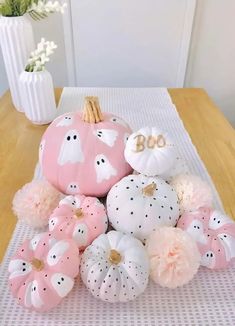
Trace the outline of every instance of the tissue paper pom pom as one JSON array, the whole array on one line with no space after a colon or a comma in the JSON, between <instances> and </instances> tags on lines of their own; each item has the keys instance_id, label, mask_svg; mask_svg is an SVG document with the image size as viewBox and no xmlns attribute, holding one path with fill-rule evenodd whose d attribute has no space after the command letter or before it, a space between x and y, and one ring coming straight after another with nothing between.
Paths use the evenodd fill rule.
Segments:
<instances>
[{"instance_id":1,"label":"tissue paper pom pom","mask_svg":"<svg viewBox=\"0 0 235 326\"><path fill-rule=\"evenodd\" d=\"M183 214L185 212L194 210L204 206L210 207L212 204L212 194L209 185L205 182L199 177L194 175L189 175L183 174L178 176L177 176L172 180L170 184L175 190L177 194L179 200L180 210L180 214Z\"/></svg>"},{"instance_id":2,"label":"tissue paper pom pom","mask_svg":"<svg viewBox=\"0 0 235 326\"><path fill-rule=\"evenodd\" d=\"M196 244L192 238L185 232L179 228L167 227L161 227L152 233L147 242L146 247L150 260L150 278L156 283L164 287L173 288L184 285L190 281L194 276L196 274L200 264L200 254Z\"/></svg>"},{"instance_id":3,"label":"tissue paper pom pom","mask_svg":"<svg viewBox=\"0 0 235 326\"><path fill-rule=\"evenodd\" d=\"M13 202L13 212L17 215L18 219L24 222L33 227L40 228L47 225L50 216L53 211L58 204L61 196L59 192L46 181L39 180L35 180L23 186L15 195Z\"/></svg>"}]
</instances>

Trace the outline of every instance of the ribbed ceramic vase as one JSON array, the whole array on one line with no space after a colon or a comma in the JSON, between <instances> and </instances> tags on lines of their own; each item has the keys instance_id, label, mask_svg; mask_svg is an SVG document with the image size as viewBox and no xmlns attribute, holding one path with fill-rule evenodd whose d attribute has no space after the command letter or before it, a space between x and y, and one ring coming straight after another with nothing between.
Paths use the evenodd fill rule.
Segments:
<instances>
[{"instance_id":1,"label":"ribbed ceramic vase","mask_svg":"<svg viewBox=\"0 0 235 326\"><path fill-rule=\"evenodd\" d=\"M23 108L26 116L29 120L35 124L47 124L51 122L55 118L56 114L56 107L52 77L48 71L44 70L39 72L29 72L23 71L20 76L19 80L19 84L21 93L21 99Z\"/></svg>"},{"instance_id":2,"label":"ribbed ceramic vase","mask_svg":"<svg viewBox=\"0 0 235 326\"><path fill-rule=\"evenodd\" d=\"M32 26L29 20L24 16L20 16L18 17L0 17L0 42L7 75L12 98L13 103L15 107L18 111L23 111L21 103L21 100L19 88L19 77L20 73L24 70L25 66L31 52L34 50L35 46L33 33Z\"/></svg>"}]
</instances>

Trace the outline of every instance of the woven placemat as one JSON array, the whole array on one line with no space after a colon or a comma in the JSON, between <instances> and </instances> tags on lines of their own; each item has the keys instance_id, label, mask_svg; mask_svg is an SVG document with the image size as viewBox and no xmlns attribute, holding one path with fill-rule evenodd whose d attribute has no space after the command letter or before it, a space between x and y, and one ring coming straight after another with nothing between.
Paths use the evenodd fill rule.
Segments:
<instances>
[{"instance_id":1,"label":"woven placemat","mask_svg":"<svg viewBox=\"0 0 235 326\"><path fill-rule=\"evenodd\" d=\"M24 225L18 223L13 234L12 238L1 266L0 281L0 325L9 326L42 325L46 326L55 325L79 325L83 326L90 325L110 325L114 326L125 325L137 325L141 326L150 325L198 325L202 326L211 325L235 325L235 269L231 268L224 271L211 271L201 267L199 272L191 282L181 288L170 290L156 285L150 282L146 292L134 301L123 304L112 304L104 303L92 297L81 282L77 282L69 296L56 308L49 313L41 314L34 312L30 312L17 305L16 301L11 297L7 284L8 274L7 270L10 258L23 240L34 235L35 231ZM65 88L62 94L58 112L58 115L68 111L74 111L82 107L84 96L89 95L95 95L99 96L102 108L106 111L115 113L128 121L134 130L146 125L158 125L170 133L179 149L179 156L186 161L189 172L199 175L211 185L214 196L214 204L216 208L223 210L221 203L211 180L189 136L182 123L166 89L160 88L133 89L111 88ZM40 168L36 167L35 178L42 178Z\"/></svg>"}]
</instances>

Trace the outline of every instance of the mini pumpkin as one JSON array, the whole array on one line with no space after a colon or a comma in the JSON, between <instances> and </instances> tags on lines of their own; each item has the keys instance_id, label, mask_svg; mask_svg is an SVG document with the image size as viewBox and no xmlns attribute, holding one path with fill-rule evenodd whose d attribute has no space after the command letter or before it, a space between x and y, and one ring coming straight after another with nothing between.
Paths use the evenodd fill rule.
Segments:
<instances>
[{"instance_id":1,"label":"mini pumpkin","mask_svg":"<svg viewBox=\"0 0 235 326\"><path fill-rule=\"evenodd\" d=\"M168 134L169 133L163 132L156 127L144 127L130 135L127 141L125 149L125 157L127 162L131 165L133 169L140 173L148 176L152 176L161 175L170 170L174 164L176 159L176 155L175 146Z\"/></svg>"},{"instance_id":2,"label":"mini pumpkin","mask_svg":"<svg viewBox=\"0 0 235 326\"><path fill-rule=\"evenodd\" d=\"M235 223L230 218L219 211L209 208L204 207L194 211L184 213L178 222L177 226L188 232L193 237L197 244L202 257L201 258L201 265L202 265L211 269L216 269L225 268L231 265L235 260Z\"/></svg>"},{"instance_id":3,"label":"mini pumpkin","mask_svg":"<svg viewBox=\"0 0 235 326\"><path fill-rule=\"evenodd\" d=\"M81 261L81 277L84 283L92 295L104 301L113 302L126 302L134 299L144 291L148 283L149 271L149 262L147 254L141 242L138 240L128 235L115 231L110 231L109 233L101 235L84 251Z\"/></svg>"},{"instance_id":4,"label":"mini pumpkin","mask_svg":"<svg viewBox=\"0 0 235 326\"><path fill-rule=\"evenodd\" d=\"M76 112L67 113L57 118L47 129L42 138L39 150L39 159L41 163L43 173L47 180L56 188L66 194L81 194L89 196L100 197L104 196L114 184L124 176L130 173L132 169L126 162L124 158L124 147L131 130L127 123L120 118L108 113L102 113L99 105L98 98L94 97L87 97L85 101L84 113Z\"/></svg>"},{"instance_id":5,"label":"mini pumpkin","mask_svg":"<svg viewBox=\"0 0 235 326\"><path fill-rule=\"evenodd\" d=\"M55 240L50 233L40 233L30 240L26 240L20 247L10 262L9 267L9 283L12 294L17 299L19 304L29 309L41 312L47 311L58 305L65 296L72 290L74 283L74 278L78 275L79 269L79 252L75 242L71 239Z\"/></svg>"},{"instance_id":6,"label":"mini pumpkin","mask_svg":"<svg viewBox=\"0 0 235 326\"><path fill-rule=\"evenodd\" d=\"M107 197L107 209L109 220L113 227L116 230L131 234L144 242L153 230L154 231L157 226L175 226L179 215L179 208L177 195L173 188L162 179L157 177L148 177L138 174L140 175L130 175L124 178L115 185L110 191Z\"/></svg>"},{"instance_id":7,"label":"mini pumpkin","mask_svg":"<svg viewBox=\"0 0 235 326\"><path fill-rule=\"evenodd\" d=\"M49 220L49 229L56 238L63 238L66 234L66 237L73 238L77 244L80 249L84 249L87 246L99 235L106 232L108 223L107 218L106 211L104 206L97 198L91 197L87 197L80 195L74 196L70 195L61 200L58 207L54 211Z\"/></svg>"}]
</instances>

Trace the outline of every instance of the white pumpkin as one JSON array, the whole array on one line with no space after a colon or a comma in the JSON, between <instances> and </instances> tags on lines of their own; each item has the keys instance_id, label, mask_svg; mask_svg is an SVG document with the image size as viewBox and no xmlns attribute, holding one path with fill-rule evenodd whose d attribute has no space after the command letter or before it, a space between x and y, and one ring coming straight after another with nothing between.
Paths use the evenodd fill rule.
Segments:
<instances>
[{"instance_id":1,"label":"white pumpkin","mask_svg":"<svg viewBox=\"0 0 235 326\"><path fill-rule=\"evenodd\" d=\"M124 154L126 160L131 166L135 170L140 173L148 176L152 176L161 175L166 172L170 170L173 166L175 162L177 156L174 144L166 132L163 132L156 127L145 127L130 135L127 141Z\"/></svg>"},{"instance_id":2,"label":"white pumpkin","mask_svg":"<svg viewBox=\"0 0 235 326\"><path fill-rule=\"evenodd\" d=\"M130 175L124 178L112 187L107 197L107 209L109 220L114 229L131 234L142 241L146 240L150 233L154 231L157 226L175 226L179 217L179 208L177 195L173 188L166 182L162 179L157 177L148 177L138 174L140 175Z\"/></svg>"},{"instance_id":3,"label":"white pumpkin","mask_svg":"<svg viewBox=\"0 0 235 326\"><path fill-rule=\"evenodd\" d=\"M144 291L148 283L149 273L149 260L145 249L141 242L133 237L116 231L110 231L109 233L100 235L91 245L87 247L82 256L81 263L81 277L88 290L90 291L92 295L104 301L111 302L126 302L134 299Z\"/></svg>"}]
</instances>

